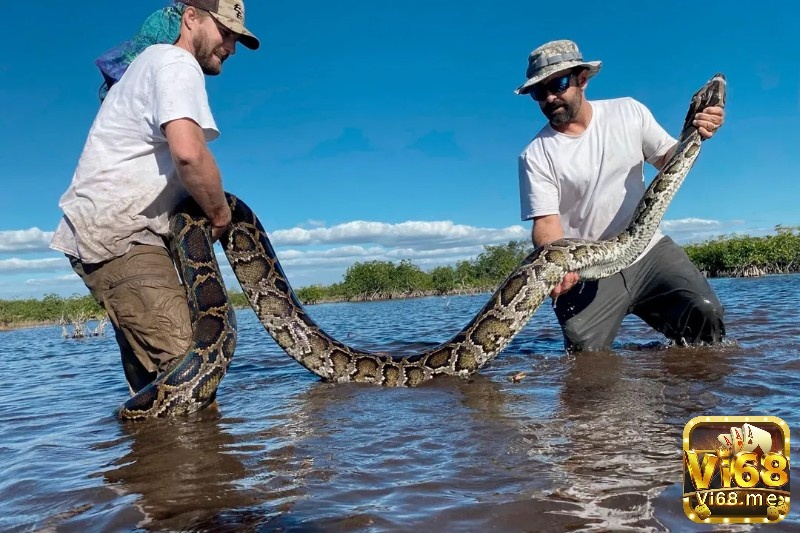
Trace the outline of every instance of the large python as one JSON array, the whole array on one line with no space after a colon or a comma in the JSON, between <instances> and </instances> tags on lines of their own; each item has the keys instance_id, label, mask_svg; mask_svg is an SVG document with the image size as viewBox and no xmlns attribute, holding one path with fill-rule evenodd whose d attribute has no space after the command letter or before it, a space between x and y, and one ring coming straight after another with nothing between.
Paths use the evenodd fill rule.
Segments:
<instances>
[{"instance_id":1,"label":"large python","mask_svg":"<svg viewBox=\"0 0 800 533\"><path fill-rule=\"evenodd\" d=\"M304 367L325 380L335 382L365 382L388 386L415 386L437 376L456 375L464 377L481 369L508 345L567 272L577 272L582 280L600 279L626 268L645 248L660 223L666 209L700 153L702 138L692 123L695 114L710 106L725 107L725 77L718 73L693 95L674 153L649 185L625 231L606 241L559 240L534 250L503 282L476 316L450 340L421 353L403 356L361 351L332 338L310 318L292 289L260 221L241 199L226 193L233 215L232 225L220 241L237 278L259 320L281 348ZM236 322L213 251L207 218L191 199L186 200L171 219L173 253L189 294L195 343L177 367L159 377L118 409L118 415L125 420L197 411L211 403L233 355L236 341Z\"/></svg>"}]
</instances>

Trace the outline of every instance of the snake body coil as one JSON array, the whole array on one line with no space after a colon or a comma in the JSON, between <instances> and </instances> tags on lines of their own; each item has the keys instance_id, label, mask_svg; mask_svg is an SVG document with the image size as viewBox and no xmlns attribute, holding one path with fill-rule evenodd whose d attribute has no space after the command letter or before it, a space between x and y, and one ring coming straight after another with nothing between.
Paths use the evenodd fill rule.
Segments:
<instances>
[{"instance_id":1,"label":"snake body coil","mask_svg":"<svg viewBox=\"0 0 800 533\"><path fill-rule=\"evenodd\" d=\"M559 240L536 249L512 272L473 319L451 339L427 351L402 357L358 350L331 337L310 318L292 290L265 231L255 214L237 197L227 194L233 215L231 229L220 239L230 264L260 322L286 353L322 379L335 382L365 382L388 386L414 386L440 375L468 376L488 364L526 324L533 313L568 272L577 272L582 280L599 279L613 274L630 265L650 241L671 201L700 153L701 137L692 123L694 115L709 106L725 106L725 77L718 73L694 94L674 153L648 187L625 231L606 241ZM121 418L132 419L200 410L212 401L233 354L236 338L235 316L230 306L209 238L208 222L193 200L182 203L172 221L174 255L190 296L195 344L176 368L163 375L125 403L118 411Z\"/></svg>"}]
</instances>

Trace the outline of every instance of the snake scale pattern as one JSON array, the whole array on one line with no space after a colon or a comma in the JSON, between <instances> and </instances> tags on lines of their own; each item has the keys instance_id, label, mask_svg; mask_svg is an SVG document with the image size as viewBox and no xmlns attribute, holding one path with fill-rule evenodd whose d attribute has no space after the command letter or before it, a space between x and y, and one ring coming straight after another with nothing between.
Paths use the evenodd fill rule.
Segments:
<instances>
[{"instance_id":1,"label":"snake scale pattern","mask_svg":"<svg viewBox=\"0 0 800 533\"><path fill-rule=\"evenodd\" d=\"M693 95L674 154L650 183L625 231L606 241L559 240L534 250L503 282L476 316L448 341L421 353L403 356L361 351L332 338L310 318L292 289L260 221L241 199L226 193L233 215L233 223L220 241L237 278L259 320L281 348L304 367L326 381L372 383L384 386L415 386L438 376L450 375L467 376L487 365L516 335L567 272L577 272L582 280L601 279L627 267L644 249L657 228L669 204L700 153L702 139L692 123L695 114L710 106L725 107L726 79L718 73ZM116 412L124 420L183 414L203 409L213 401L233 355L236 342L236 320L212 249L208 220L190 198L180 205L171 222L173 256L188 291L195 343L176 367L165 373L124 403Z\"/></svg>"}]
</instances>

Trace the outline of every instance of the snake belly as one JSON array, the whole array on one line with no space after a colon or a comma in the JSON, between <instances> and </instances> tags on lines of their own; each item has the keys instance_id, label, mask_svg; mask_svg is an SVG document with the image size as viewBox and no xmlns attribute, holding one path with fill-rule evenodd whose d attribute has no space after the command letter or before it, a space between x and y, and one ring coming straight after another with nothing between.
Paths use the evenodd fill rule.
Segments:
<instances>
[{"instance_id":1,"label":"snake belly","mask_svg":"<svg viewBox=\"0 0 800 533\"><path fill-rule=\"evenodd\" d=\"M700 153L702 139L692 123L695 114L710 106L726 106L726 81L724 75L716 74L693 95L674 153L646 189L628 226L618 236L601 242L565 238L535 249L498 287L480 311L450 340L423 352L403 356L359 350L331 337L309 316L290 285L267 234L256 215L239 197L225 193L233 214L231 226L220 242L248 301L265 330L289 356L325 381L373 383L384 386L415 386L438 376L453 375L465 377L486 366L524 327L538 307L568 272L577 272L582 280L602 279L628 267L644 249L658 227L670 203ZM195 343L178 365L128 400L118 411L120 418L133 419L193 412L210 404L231 360L236 342L236 322L209 237L208 221L192 199L187 199L171 218L173 254L189 295Z\"/></svg>"}]
</instances>

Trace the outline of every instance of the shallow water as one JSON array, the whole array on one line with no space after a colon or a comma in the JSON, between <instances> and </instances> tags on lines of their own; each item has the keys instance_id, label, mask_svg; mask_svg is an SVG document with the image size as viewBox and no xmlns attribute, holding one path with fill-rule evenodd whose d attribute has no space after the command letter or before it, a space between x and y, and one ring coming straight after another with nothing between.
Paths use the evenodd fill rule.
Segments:
<instances>
[{"instance_id":1,"label":"shallow water","mask_svg":"<svg viewBox=\"0 0 800 533\"><path fill-rule=\"evenodd\" d=\"M626 319L613 352L567 356L551 309L544 305L494 363L469 380L442 378L413 389L391 389L368 385L322 383L279 350L249 310L238 311L240 330L236 355L218 393L219 408L180 419L121 424L110 413L128 396L112 334L80 340L62 339L58 327L0 332L0 531L99 531L162 530L227 531L386 531L423 529L452 531L701 530L686 518L681 507L681 435L687 421L697 415L771 415L783 418L793 430L800 425L800 311L800 275L711 281L725 307L729 344L711 349L668 348L660 336L635 318ZM409 353L447 340L482 307L489 295L309 306L309 314L333 335L359 348ZM794 508L776 530L800 529L800 510ZM518 384L508 378L519 371L527 374ZM797 438L790 451L797 457Z\"/></svg>"}]
</instances>

